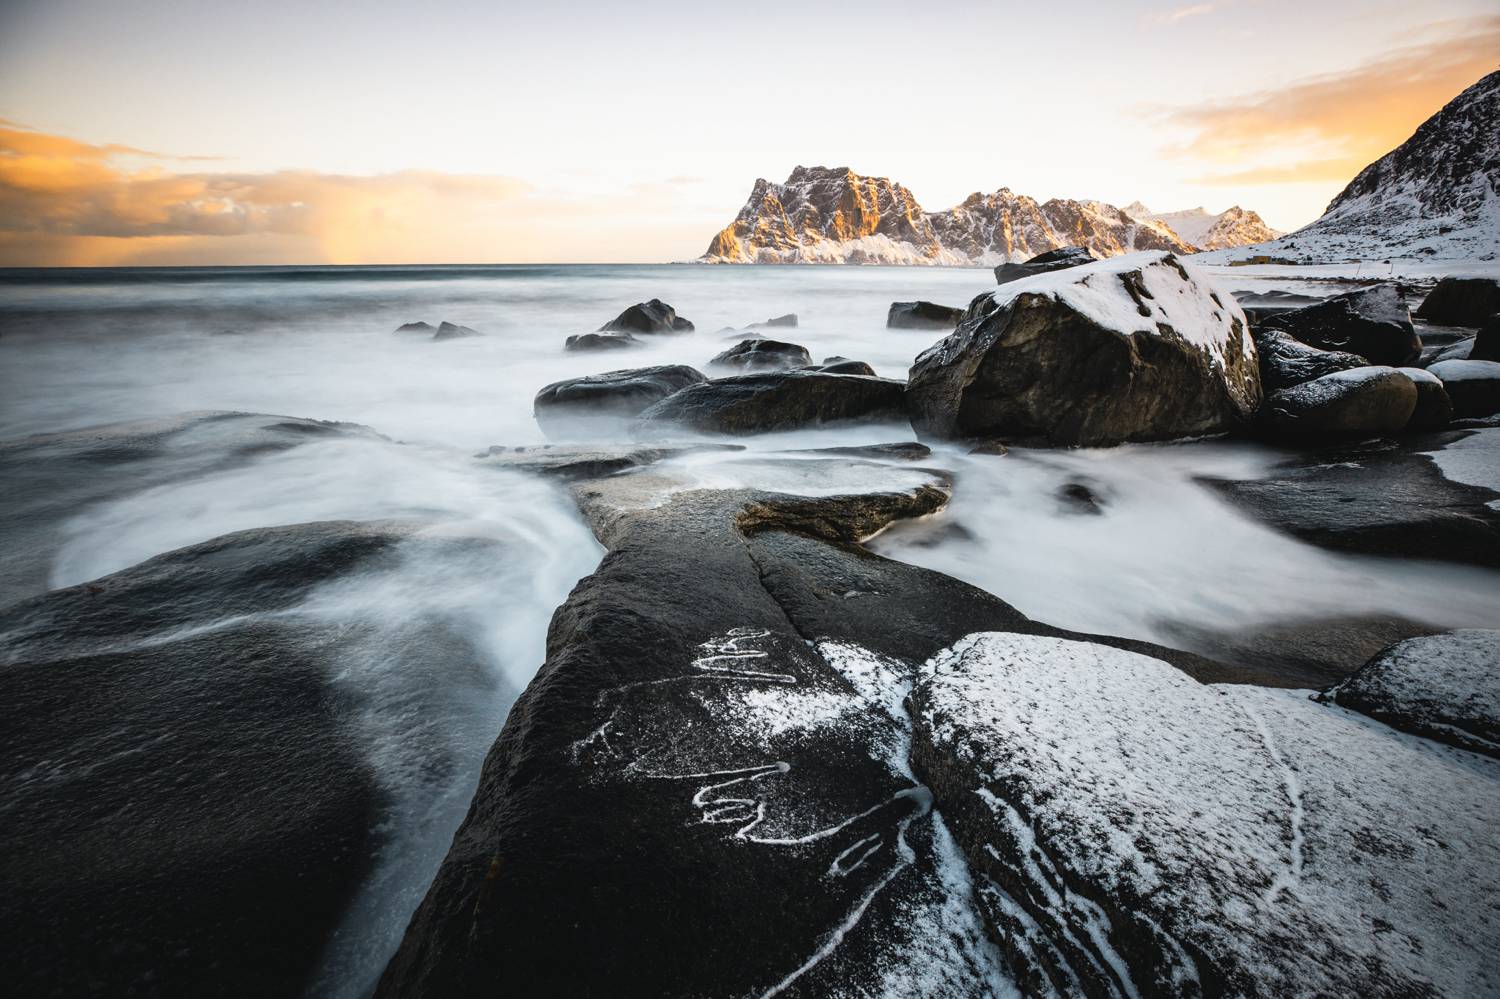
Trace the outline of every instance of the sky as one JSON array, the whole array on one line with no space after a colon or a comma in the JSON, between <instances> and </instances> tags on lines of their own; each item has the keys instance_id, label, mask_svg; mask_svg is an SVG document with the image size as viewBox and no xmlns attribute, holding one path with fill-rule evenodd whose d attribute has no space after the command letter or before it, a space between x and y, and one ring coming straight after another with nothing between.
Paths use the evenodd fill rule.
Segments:
<instances>
[{"instance_id":1,"label":"sky","mask_svg":"<svg viewBox=\"0 0 1500 999\"><path fill-rule=\"evenodd\" d=\"M1250 207L1283 231L1311 222L1359 169L1402 142L1423 119L1500 63L1500 14L1492 0L1367 1L1277 0L1002 2L998 0L679 2L304 2L0 0L0 266L203 264L660 261L695 258L740 208L757 176L781 181L795 165L841 166L903 182L930 211L1003 186L1026 195L1143 202L1155 209Z\"/></svg>"}]
</instances>

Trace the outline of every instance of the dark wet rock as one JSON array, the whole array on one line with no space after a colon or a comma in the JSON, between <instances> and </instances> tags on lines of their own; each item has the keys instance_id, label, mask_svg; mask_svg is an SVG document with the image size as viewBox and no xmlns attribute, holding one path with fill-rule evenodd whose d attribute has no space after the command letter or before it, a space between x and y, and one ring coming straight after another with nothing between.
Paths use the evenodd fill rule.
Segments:
<instances>
[{"instance_id":1,"label":"dark wet rock","mask_svg":"<svg viewBox=\"0 0 1500 999\"><path fill-rule=\"evenodd\" d=\"M1057 491L1057 497L1067 512L1091 515L1101 515L1106 504L1093 485L1080 481L1074 481L1063 484Z\"/></svg>"},{"instance_id":2,"label":"dark wet rock","mask_svg":"<svg viewBox=\"0 0 1500 999\"><path fill-rule=\"evenodd\" d=\"M812 370L833 374L860 375L871 377L877 376L874 368L866 362L840 358L838 359L825 359L823 363L813 366Z\"/></svg>"},{"instance_id":3,"label":"dark wet rock","mask_svg":"<svg viewBox=\"0 0 1500 999\"><path fill-rule=\"evenodd\" d=\"M398 327L394 332L398 334L417 334L431 336L438 330L429 323L420 321L406 323Z\"/></svg>"},{"instance_id":4,"label":"dark wet rock","mask_svg":"<svg viewBox=\"0 0 1500 999\"><path fill-rule=\"evenodd\" d=\"M469 327L444 321L438 327L433 335L432 340L439 341L475 337L484 335Z\"/></svg>"},{"instance_id":5,"label":"dark wet rock","mask_svg":"<svg viewBox=\"0 0 1500 999\"><path fill-rule=\"evenodd\" d=\"M1253 327L1258 327L1267 319L1274 315L1316 304L1323 299L1274 289L1263 292L1237 291L1232 295L1244 311Z\"/></svg>"},{"instance_id":6,"label":"dark wet rock","mask_svg":"<svg viewBox=\"0 0 1500 999\"><path fill-rule=\"evenodd\" d=\"M887 328L938 329L953 329L964 315L964 309L945 306L926 301L911 301L909 302L893 302L890 307L886 324Z\"/></svg>"},{"instance_id":7,"label":"dark wet rock","mask_svg":"<svg viewBox=\"0 0 1500 999\"><path fill-rule=\"evenodd\" d=\"M1500 757L1500 630L1463 630L1405 640L1383 650L1351 677L1323 696L1339 706L1360 712L1396 728L1488 756Z\"/></svg>"},{"instance_id":8,"label":"dark wet rock","mask_svg":"<svg viewBox=\"0 0 1500 999\"><path fill-rule=\"evenodd\" d=\"M1398 432L1407 426L1416 411L1418 392L1411 379L1396 368L1368 366L1332 373L1267 395L1258 417L1261 429L1274 436L1303 437L1385 434Z\"/></svg>"},{"instance_id":9,"label":"dark wet rock","mask_svg":"<svg viewBox=\"0 0 1500 999\"><path fill-rule=\"evenodd\" d=\"M1454 416L1454 407L1440 379L1429 371L1421 368L1399 368L1398 370L1412 381L1417 391L1416 405L1406 429L1423 431L1440 429L1448 424Z\"/></svg>"},{"instance_id":10,"label":"dark wet rock","mask_svg":"<svg viewBox=\"0 0 1500 999\"><path fill-rule=\"evenodd\" d=\"M1500 989L1500 972L1489 957L1500 945L1500 927L1482 916L1500 883L1500 848L1491 819L1500 807L1500 764L1409 738L1293 692L1197 683L1158 658L1091 643L994 632L970 636L936 656L909 696L915 723L911 762L975 874L977 902L1010 960L1023 995L1307 995L1360 999L1373 995L1440 995Z\"/></svg>"},{"instance_id":11,"label":"dark wet rock","mask_svg":"<svg viewBox=\"0 0 1500 999\"><path fill-rule=\"evenodd\" d=\"M1442 381L1443 386L1452 402L1455 415L1461 418L1481 418L1500 413L1500 362L1480 360L1446 360L1431 365L1427 370Z\"/></svg>"},{"instance_id":12,"label":"dark wet rock","mask_svg":"<svg viewBox=\"0 0 1500 999\"><path fill-rule=\"evenodd\" d=\"M1268 329L1278 329L1306 344L1325 350L1350 352L1365 358L1372 364L1398 366L1412 363L1420 356L1422 344L1416 333L1400 290L1396 285L1387 283L1345 293L1299 309L1278 313L1265 319L1261 325Z\"/></svg>"},{"instance_id":13,"label":"dark wet rock","mask_svg":"<svg viewBox=\"0 0 1500 999\"><path fill-rule=\"evenodd\" d=\"M0 505L0 560L6 567L0 575L0 606L45 591L54 559L64 541L64 525L94 504L240 466L258 457L321 441L384 439L370 428L355 424L310 420L274 415L225 412L197 412L169 418L112 424L0 442L0 479L4 484L5 500Z\"/></svg>"},{"instance_id":14,"label":"dark wet rock","mask_svg":"<svg viewBox=\"0 0 1500 999\"><path fill-rule=\"evenodd\" d=\"M735 376L689 386L642 412L638 428L642 433L658 435L679 427L706 433L748 434L858 422L907 422L903 406L904 384L895 380L801 370Z\"/></svg>"},{"instance_id":15,"label":"dark wet rock","mask_svg":"<svg viewBox=\"0 0 1500 999\"><path fill-rule=\"evenodd\" d=\"M1046 279L1046 285L1011 286L977 298L957 331L917 357L907 388L913 423L920 433L949 438L991 438L1051 444L1094 446L1220 433L1241 427L1248 421L1262 397L1255 348L1240 313L1169 254L1141 263L1100 262Z\"/></svg>"},{"instance_id":16,"label":"dark wet rock","mask_svg":"<svg viewBox=\"0 0 1500 999\"><path fill-rule=\"evenodd\" d=\"M1457 326L1478 327L1500 310L1500 281L1488 278L1449 278L1441 279L1417 309L1417 316L1434 323Z\"/></svg>"},{"instance_id":17,"label":"dark wet rock","mask_svg":"<svg viewBox=\"0 0 1500 999\"><path fill-rule=\"evenodd\" d=\"M0 756L5 818L0 824L0 920L12 988L25 995L267 996L308 994L326 949L384 844L386 796L366 745L367 704L361 691L338 683L343 654L362 640L358 629L291 612L320 584L390 567L417 541L408 524L333 522L246 531L162 555L122 572L15 604L0 612L0 694L10 712ZM412 631L413 649L395 650L382 640L380 654L414 677L429 671L483 671L478 654L440 632ZM454 767L439 751L407 747L436 774ZM417 693L409 710L434 709Z\"/></svg>"},{"instance_id":18,"label":"dark wet rock","mask_svg":"<svg viewBox=\"0 0 1500 999\"><path fill-rule=\"evenodd\" d=\"M1433 364L1446 360L1465 360L1470 359L1477 339L1471 337L1443 346L1432 349L1430 353L1425 349L1420 363L1423 367L1429 367Z\"/></svg>"},{"instance_id":19,"label":"dark wet rock","mask_svg":"<svg viewBox=\"0 0 1500 999\"><path fill-rule=\"evenodd\" d=\"M747 372L782 370L809 366L812 358L806 348L795 344L768 339L753 338L744 340L714 357L708 364L712 366Z\"/></svg>"},{"instance_id":20,"label":"dark wet rock","mask_svg":"<svg viewBox=\"0 0 1500 999\"><path fill-rule=\"evenodd\" d=\"M1500 361L1500 312L1486 320L1480 327L1473 341L1470 351L1464 359L1495 361Z\"/></svg>"},{"instance_id":21,"label":"dark wet rock","mask_svg":"<svg viewBox=\"0 0 1500 999\"><path fill-rule=\"evenodd\" d=\"M998 957L974 918L967 876L926 792L905 770L903 693L925 657L979 626L1055 634L988 594L939 574L879 558L853 543L896 519L931 512L947 500L946 486L910 467L884 468L888 486L864 464L828 459L813 474L826 482L854 473L876 490L856 496L814 498L743 491L687 490L657 469L573 486L608 555L554 616L543 669L512 711L486 765L470 812L376 993L380 996L484 995L499 987L525 995L614 995L625 981L639 995L906 995L936 981L946 995L990 995L1004 988ZM1185 667L1219 677L1234 672L1194 657L1162 651ZM920 983L912 978L913 955L924 955Z\"/></svg>"},{"instance_id":22,"label":"dark wet rock","mask_svg":"<svg viewBox=\"0 0 1500 999\"><path fill-rule=\"evenodd\" d=\"M565 341L565 350L572 352L590 352L623 349L641 345L643 341L628 333L588 333L568 336Z\"/></svg>"},{"instance_id":23,"label":"dark wet rock","mask_svg":"<svg viewBox=\"0 0 1500 999\"><path fill-rule=\"evenodd\" d=\"M999 265L993 269L998 283L1003 284L1037 275L1090 263L1096 259L1085 246L1068 246L1038 254L1023 263L1008 263Z\"/></svg>"},{"instance_id":24,"label":"dark wet rock","mask_svg":"<svg viewBox=\"0 0 1500 999\"><path fill-rule=\"evenodd\" d=\"M1338 351L1327 351L1307 345L1280 330L1261 328L1255 330L1253 334L1257 349L1263 391L1268 394L1336 372L1365 366L1369 363L1359 355Z\"/></svg>"},{"instance_id":25,"label":"dark wet rock","mask_svg":"<svg viewBox=\"0 0 1500 999\"><path fill-rule=\"evenodd\" d=\"M824 448L804 449L793 453L803 453L861 458L894 459L909 461L924 461L931 457L932 451L930 447L915 441L868 445L837 446Z\"/></svg>"},{"instance_id":26,"label":"dark wet rock","mask_svg":"<svg viewBox=\"0 0 1500 999\"><path fill-rule=\"evenodd\" d=\"M1464 562L1500 567L1500 512L1488 505L1500 499L1500 492L1447 479L1427 452L1463 444L1467 447L1490 441L1464 441L1475 432L1448 432L1311 448L1281 463L1261 479L1234 481L1204 480L1247 512L1288 533L1320 545L1360 553Z\"/></svg>"},{"instance_id":27,"label":"dark wet rock","mask_svg":"<svg viewBox=\"0 0 1500 999\"><path fill-rule=\"evenodd\" d=\"M686 365L665 365L645 368L626 369L559 381L546 386L539 391L534 401L534 415L544 432L550 433L603 428L633 418L649 407L685 387L705 382L705 375Z\"/></svg>"},{"instance_id":28,"label":"dark wet rock","mask_svg":"<svg viewBox=\"0 0 1500 999\"><path fill-rule=\"evenodd\" d=\"M494 446L476 457L490 465L566 481L576 481L597 478L651 465L664 460L687 454L709 451L744 450L740 445L718 444L702 444L681 447L649 448L626 446L572 446L550 445L510 447Z\"/></svg>"},{"instance_id":29,"label":"dark wet rock","mask_svg":"<svg viewBox=\"0 0 1500 999\"><path fill-rule=\"evenodd\" d=\"M610 322L601 327L599 332L615 331L642 334L683 333L692 331L695 327L690 321L678 316L673 308L657 299L631 306Z\"/></svg>"},{"instance_id":30,"label":"dark wet rock","mask_svg":"<svg viewBox=\"0 0 1500 999\"><path fill-rule=\"evenodd\" d=\"M798 316L795 314L786 314L778 317L771 318L759 323L752 323L750 329L765 328L794 328L798 326Z\"/></svg>"}]
</instances>

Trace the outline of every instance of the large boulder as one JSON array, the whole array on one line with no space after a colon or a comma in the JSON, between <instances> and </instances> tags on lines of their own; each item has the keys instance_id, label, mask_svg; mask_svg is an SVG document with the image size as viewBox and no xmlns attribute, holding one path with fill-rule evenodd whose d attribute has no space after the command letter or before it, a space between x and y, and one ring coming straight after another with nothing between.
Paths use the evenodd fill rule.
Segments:
<instances>
[{"instance_id":1,"label":"large boulder","mask_svg":"<svg viewBox=\"0 0 1500 999\"><path fill-rule=\"evenodd\" d=\"M1277 435L1300 436L1385 434L1398 432L1409 424L1417 407L1418 391L1411 378L1396 368L1369 366L1336 372L1268 394L1259 414L1260 425L1268 432Z\"/></svg>"},{"instance_id":2,"label":"large boulder","mask_svg":"<svg viewBox=\"0 0 1500 999\"><path fill-rule=\"evenodd\" d=\"M771 371L811 366L812 359L806 348L795 344L768 339L753 338L742 341L717 355L708 363L712 366L731 369L742 372Z\"/></svg>"},{"instance_id":3,"label":"large boulder","mask_svg":"<svg viewBox=\"0 0 1500 999\"><path fill-rule=\"evenodd\" d=\"M975 300L957 331L917 357L909 380L908 399L917 431L939 437L1033 440L1055 445L1104 445L1226 432L1247 424L1262 399L1257 354L1242 312L1231 297L1217 293L1200 274L1169 254L1155 252L1114 258L1008 284Z\"/></svg>"},{"instance_id":4,"label":"large boulder","mask_svg":"<svg viewBox=\"0 0 1500 999\"><path fill-rule=\"evenodd\" d=\"M964 309L945 306L926 301L912 301L910 302L893 302L890 307L886 324L887 328L938 329L953 329L964 315Z\"/></svg>"},{"instance_id":5,"label":"large boulder","mask_svg":"<svg viewBox=\"0 0 1500 999\"><path fill-rule=\"evenodd\" d=\"M1358 355L1340 351L1328 351L1310 346L1279 330L1261 327L1252 331L1257 350L1263 392L1268 394L1340 371L1367 366L1366 359Z\"/></svg>"},{"instance_id":6,"label":"large boulder","mask_svg":"<svg viewBox=\"0 0 1500 999\"><path fill-rule=\"evenodd\" d=\"M571 352L593 352L623 349L639 346L644 342L629 333L603 332L571 335L566 338L564 350Z\"/></svg>"},{"instance_id":7,"label":"large boulder","mask_svg":"<svg viewBox=\"0 0 1500 999\"><path fill-rule=\"evenodd\" d=\"M1309 700L1303 692L1198 682L1154 656L1066 638L996 633L971 635L933 658L911 694L913 766L975 873L978 903L1026 995L1383 997L1488 994L1500 991L1500 922L1488 916L1500 884L1500 842L1493 825L1500 808L1500 762L1420 740Z\"/></svg>"},{"instance_id":8,"label":"large boulder","mask_svg":"<svg viewBox=\"0 0 1500 999\"><path fill-rule=\"evenodd\" d=\"M1461 418L1484 417L1500 413L1500 361L1470 360L1444 360L1431 365L1427 370L1441 380L1450 399L1456 416Z\"/></svg>"},{"instance_id":9,"label":"large boulder","mask_svg":"<svg viewBox=\"0 0 1500 999\"><path fill-rule=\"evenodd\" d=\"M1463 630L1405 640L1380 652L1357 673L1325 694L1323 699L1367 715L1396 728L1487 755L1500 757L1500 630Z\"/></svg>"},{"instance_id":10,"label":"large boulder","mask_svg":"<svg viewBox=\"0 0 1500 999\"><path fill-rule=\"evenodd\" d=\"M1438 377L1426 369L1409 367L1403 367L1398 370L1412 381L1417 391L1417 403L1407 426L1411 430L1435 430L1448 424L1454 418L1454 407L1442 382Z\"/></svg>"},{"instance_id":11,"label":"large boulder","mask_svg":"<svg viewBox=\"0 0 1500 999\"><path fill-rule=\"evenodd\" d=\"M614 319L600 328L599 332L613 331L642 334L684 333L694 331L693 323L677 315L673 307L655 298L649 301L631 306Z\"/></svg>"},{"instance_id":12,"label":"large boulder","mask_svg":"<svg viewBox=\"0 0 1500 999\"><path fill-rule=\"evenodd\" d=\"M1472 344L1470 352L1466 355L1467 359L1477 360L1500 361L1500 312L1485 320L1478 330Z\"/></svg>"},{"instance_id":13,"label":"large boulder","mask_svg":"<svg viewBox=\"0 0 1500 999\"><path fill-rule=\"evenodd\" d=\"M900 381L864 376L801 370L740 375L689 386L643 411L637 425L644 434L659 435L680 427L706 433L747 434L814 427L859 421L905 423L904 386Z\"/></svg>"},{"instance_id":14,"label":"large boulder","mask_svg":"<svg viewBox=\"0 0 1500 999\"><path fill-rule=\"evenodd\" d=\"M1313 305L1272 315L1261 324L1265 328L1282 330L1301 342L1326 350L1346 351L1366 358L1370 363L1397 366L1411 363L1420 356L1422 346L1397 284L1385 283L1336 296Z\"/></svg>"},{"instance_id":15,"label":"large boulder","mask_svg":"<svg viewBox=\"0 0 1500 999\"><path fill-rule=\"evenodd\" d=\"M1085 246L1069 246L1039 254L1022 263L1005 263L994 268L997 283L1003 284L1037 275L1090 263L1096 259Z\"/></svg>"},{"instance_id":16,"label":"large boulder","mask_svg":"<svg viewBox=\"0 0 1500 999\"><path fill-rule=\"evenodd\" d=\"M1449 278L1441 279L1418 308L1416 315L1434 324L1477 327L1500 310L1500 282L1490 278Z\"/></svg>"},{"instance_id":17,"label":"large boulder","mask_svg":"<svg viewBox=\"0 0 1500 999\"><path fill-rule=\"evenodd\" d=\"M649 407L683 388L706 381L705 375L684 364L618 370L555 382L541 389L534 399L534 416L544 432L551 434L603 429L636 416Z\"/></svg>"}]
</instances>

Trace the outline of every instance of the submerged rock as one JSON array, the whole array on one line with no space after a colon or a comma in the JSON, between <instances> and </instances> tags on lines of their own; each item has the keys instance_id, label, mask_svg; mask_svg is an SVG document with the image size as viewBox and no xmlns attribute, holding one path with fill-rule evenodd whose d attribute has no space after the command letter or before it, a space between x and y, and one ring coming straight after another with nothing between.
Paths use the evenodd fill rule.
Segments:
<instances>
[{"instance_id":1,"label":"submerged rock","mask_svg":"<svg viewBox=\"0 0 1500 999\"><path fill-rule=\"evenodd\" d=\"M1397 285L1386 283L1339 295L1310 306L1278 313L1264 320L1263 328L1280 330L1300 341L1323 350L1344 351L1359 355L1375 365L1407 365L1419 358L1422 345Z\"/></svg>"},{"instance_id":2,"label":"submerged rock","mask_svg":"<svg viewBox=\"0 0 1500 999\"><path fill-rule=\"evenodd\" d=\"M602 429L633 418L649 407L685 387L706 381L706 377L693 368L683 365L665 365L645 368L625 369L564 380L547 385L538 392L534 401L534 416L544 432L549 434Z\"/></svg>"},{"instance_id":3,"label":"submerged rock","mask_svg":"<svg viewBox=\"0 0 1500 999\"><path fill-rule=\"evenodd\" d=\"M1002 284L1031 277L1040 274L1091 263L1097 260L1085 246L1068 246L1045 252L1032 257L1023 263L1005 263L994 268L997 283Z\"/></svg>"},{"instance_id":4,"label":"submerged rock","mask_svg":"<svg viewBox=\"0 0 1500 999\"><path fill-rule=\"evenodd\" d=\"M432 339L437 341L466 338L481 336L479 332L469 327L444 321L440 323L433 335Z\"/></svg>"},{"instance_id":5,"label":"submerged rock","mask_svg":"<svg viewBox=\"0 0 1500 999\"><path fill-rule=\"evenodd\" d=\"M768 319L762 322L752 323L749 328L753 329L762 328L794 328L798 326L798 316L794 314L784 314L784 315Z\"/></svg>"},{"instance_id":6,"label":"submerged rock","mask_svg":"<svg viewBox=\"0 0 1500 999\"><path fill-rule=\"evenodd\" d=\"M613 331L643 334L682 333L693 331L694 325L686 319L678 316L673 308L657 299L631 306L614 319L600 328L599 332Z\"/></svg>"},{"instance_id":7,"label":"submerged rock","mask_svg":"<svg viewBox=\"0 0 1500 999\"><path fill-rule=\"evenodd\" d=\"M910 302L893 302L890 307L886 324L887 328L936 329L953 329L964 316L964 309L945 306L926 301L912 301Z\"/></svg>"},{"instance_id":8,"label":"submerged rock","mask_svg":"<svg viewBox=\"0 0 1500 999\"><path fill-rule=\"evenodd\" d=\"M436 333L437 329L429 323L420 321L406 323L396 328L395 333L400 334L418 334L430 336Z\"/></svg>"},{"instance_id":9,"label":"submerged rock","mask_svg":"<svg viewBox=\"0 0 1500 999\"><path fill-rule=\"evenodd\" d=\"M1168 253L1129 255L1007 285L975 300L959 330L918 356L911 370L908 397L917 431L939 437L1035 440L1053 445L1093 446L1227 432L1247 423L1261 399L1256 350L1239 307Z\"/></svg>"},{"instance_id":10,"label":"submerged rock","mask_svg":"<svg viewBox=\"0 0 1500 999\"><path fill-rule=\"evenodd\" d=\"M801 370L733 376L687 387L640 413L638 428L643 434L660 435L678 427L706 433L749 434L832 425L856 421L906 423L903 382L887 379Z\"/></svg>"},{"instance_id":11,"label":"submerged rock","mask_svg":"<svg viewBox=\"0 0 1500 999\"><path fill-rule=\"evenodd\" d=\"M1446 325L1477 327L1500 310L1500 281L1488 278L1458 278L1448 277L1440 280L1419 307L1416 314L1429 322Z\"/></svg>"},{"instance_id":12,"label":"submerged rock","mask_svg":"<svg viewBox=\"0 0 1500 999\"><path fill-rule=\"evenodd\" d=\"M628 333L588 333L568 336L565 341L565 350L571 352L590 352L623 349L641 345L643 341Z\"/></svg>"},{"instance_id":13,"label":"submerged rock","mask_svg":"<svg viewBox=\"0 0 1500 999\"><path fill-rule=\"evenodd\" d=\"M859 375L871 377L878 377L875 369L866 362L840 357L825 358L821 364L812 366L811 370L834 374Z\"/></svg>"},{"instance_id":14,"label":"submerged rock","mask_svg":"<svg viewBox=\"0 0 1500 999\"><path fill-rule=\"evenodd\" d=\"M1368 366L1366 359L1356 354L1339 351L1326 351L1303 343L1283 331L1267 328L1259 328L1252 333L1257 349L1263 391L1268 394L1306 382L1335 372Z\"/></svg>"},{"instance_id":15,"label":"submerged rock","mask_svg":"<svg viewBox=\"0 0 1500 999\"><path fill-rule=\"evenodd\" d=\"M1396 728L1490 756L1500 757L1500 630L1463 630L1405 640L1382 651L1356 674L1324 695L1325 700L1367 715Z\"/></svg>"},{"instance_id":16,"label":"submerged rock","mask_svg":"<svg viewBox=\"0 0 1500 999\"><path fill-rule=\"evenodd\" d=\"M1455 415L1461 418L1486 417L1500 412L1500 362L1480 360L1446 360L1431 365L1427 370L1441 381L1451 401Z\"/></svg>"},{"instance_id":17,"label":"submerged rock","mask_svg":"<svg viewBox=\"0 0 1500 999\"><path fill-rule=\"evenodd\" d=\"M976 634L937 655L913 690L913 764L975 873L978 901L1027 994L1321 996L1445 995L1500 990L1500 972L1489 957L1500 948L1500 924L1482 916L1500 885L1500 840L1493 835L1493 816L1500 813L1500 764L1363 722L1292 691L1200 684L1155 657L1086 642L1019 634Z\"/></svg>"},{"instance_id":18,"label":"submerged rock","mask_svg":"<svg viewBox=\"0 0 1500 999\"><path fill-rule=\"evenodd\" d=\"M1268 394L1259 413L1260 426L1274 435L1299 436L1388 434L1398 432L1409 424L1417 407L1418 391L1411 378L1395 368L1369 366L1336 372Z\"/></svg>"},{"instance_id":19,"label":"submerged rock","mask_svg":"<svg viewBox=\"0 0 1500 999\"><path fill-rule=\"evenodd\" d=\"M744 340L717 355L708 363L712 366L734 369L745 372L782 370L807 366L811 364L811 356L805 348L799 345L769 339L753 338Z\"/></svg>"}]
</instances>

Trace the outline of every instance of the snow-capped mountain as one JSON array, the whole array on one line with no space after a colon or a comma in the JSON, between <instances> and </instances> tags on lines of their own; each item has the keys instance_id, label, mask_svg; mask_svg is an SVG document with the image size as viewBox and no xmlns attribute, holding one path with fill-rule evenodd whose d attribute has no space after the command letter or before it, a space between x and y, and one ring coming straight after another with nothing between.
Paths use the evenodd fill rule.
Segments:
<instances>
[{"instance_id":1,"label":"snow-capped mountain","mask_svg":"<svg viewBox=\"0 0 1500 999\"><path fill-rule=\"evenodd\" d=\"M747 202L732 223L716 235L701 260L718 263L871 263L943 265L994 264L1023 259L1066 245L1083 245L1097 256L1111 256L1135 250L1160 249L1189 253L1194 249L1163 223L1136 218L1104 202L1055 199L1042 203L1004 188L989 194L976 193L954 208L940 212L925 212L907 188L888 179L857 174L847 168L796 167L783 184L757 179Z\"/></svg>"},{"instance_id":2,"label":"snow-capped mountain","mask_svg":"<svg viewBox=\"0 0 1500 999\"><path fill-rule=\"evenodd\" d=\"M1200 250L1216 250L1263 242L1280 237L1282 233L1269 227L1256 212L1234 206L1221 213L1214 214L1201 207L1173 212L1155 213L1138 201L1125 207L1124 212L1137 219L1162 223L1186 242Z\"/></svg>"},{"instance_id":3,"label":"snow-capped mountain","mask_svg":"<svg viewBox=\"0 0 1500 999\"><path fill-rule=\"evenodd\" d=\"M1330 203L1322 217L1305 227L1277 240L1228 252L1226 259L1262 254L1309 262L1388 257L1421 257L1493 259L1500 255L1500 72L1493 72L1475 83L1422 124L1408 140L1361 171Z\"/></svg>"}]
</instances>

